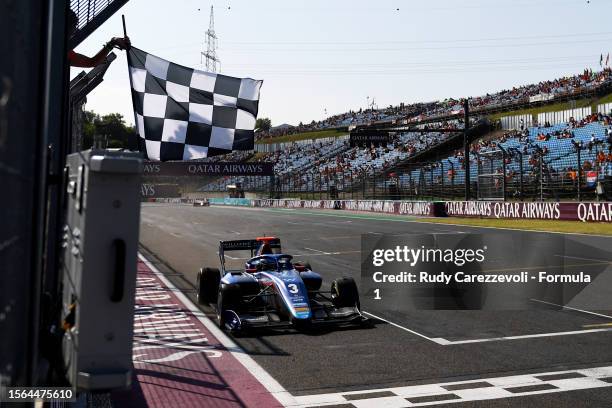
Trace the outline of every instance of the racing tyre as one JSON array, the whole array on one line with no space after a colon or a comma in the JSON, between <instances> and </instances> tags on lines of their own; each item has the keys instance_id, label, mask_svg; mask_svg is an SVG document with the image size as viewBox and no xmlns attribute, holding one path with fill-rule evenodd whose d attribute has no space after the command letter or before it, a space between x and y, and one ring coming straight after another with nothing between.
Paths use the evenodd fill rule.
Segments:
<instances>
[{"instance_id":1,"label":"racing tyre","mask_svg":"<svg viewBox=\"0 0 612 408\"><path fill-rule=\"evenodd\" d=\"M217 302L217 296L219 288L220 278L221 280L220 271L216 268L209 268L205 267L201 268L197 276L197 298L199 304L213 304Z\"/></svg>"},{"instance_id":2,"label":"racing tyre","mask_svg":"<svg viewBox=\"0 0 612 408\"><path fill-rule=\"evenodd\" d=\"M293 264L297 266L301 266L303 267L305 271L312 271L312 268L309 262L303 262L299 261L301 262L296 262Z\"/></svg>"},{"instance_id":3,"label":"racing tyre","mask_svg":"<svg viewBox=\"0 0 612 408\"><path fill-rule=\"evenodd\" d=\"M235 284L222 284L219 288L217 298L217 318L220 328L224 330L226 329L226 312L229 310L236 310L240 304L241 294L240 286Z\"/></svg>"},{"instance_id":4,"label":"racing tyre","mask_svg":"<svg viewBox=\"0 0 612 408\"><path fill-rule=\"evenodd\" d=\"M360 307L359 296L357 286L353 278L345 277L332 281L331 286L331 296L333 304L337 307Z\"/></svg>"}]
</instances>

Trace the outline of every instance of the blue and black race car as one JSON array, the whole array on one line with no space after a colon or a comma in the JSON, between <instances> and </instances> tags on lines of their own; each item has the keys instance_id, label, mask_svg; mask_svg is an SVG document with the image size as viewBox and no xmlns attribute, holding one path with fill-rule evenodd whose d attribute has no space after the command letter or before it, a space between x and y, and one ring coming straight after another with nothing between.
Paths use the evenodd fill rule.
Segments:
<instances>
[{"instance_id":1,"label":"blue and black race car","mask_svg":"<svg viewBox=\"0 0 612 408\"><path fill-rule=\"evenodd\" d=\"M305 328L322 324L358 324L367 320L360 312L359 295L355 281L349 277L333 280L329 291L322 291L322 277L312 270L307 263L293 262L293 256L282 253L280 239L273 237L260 237L253 240L220 241L219 250L221 269L211 268L202 268L198 274L198 301L202 304L216 304L217 316L220 327L232 331L239 331L250 328L291 326L297 328ZM226 270L225 252L238 250L247 250L252 253L243 270Z\"/></svg>"}]
</instances>

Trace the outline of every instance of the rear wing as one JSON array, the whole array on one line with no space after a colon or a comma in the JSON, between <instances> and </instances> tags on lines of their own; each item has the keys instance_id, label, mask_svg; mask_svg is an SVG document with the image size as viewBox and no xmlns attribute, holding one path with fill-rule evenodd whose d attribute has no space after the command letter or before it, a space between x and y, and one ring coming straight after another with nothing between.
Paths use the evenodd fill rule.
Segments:
<instances>
[{"instance_id":1,"label":"rear wing","mask_svg":"<svg viewBox=\"0 0 612 408\"><path fill-rule=\"evenodd\" d=\"M219 254L222 270L225 271L225 251L242 251L246 250L250 251L251 257L254 257L259 248L265 243L269 245L271 249L281 249L281 242L279 238L263 239L232 240L230 241L220 241L219 246Z\"/></svg>"}]
</instances>

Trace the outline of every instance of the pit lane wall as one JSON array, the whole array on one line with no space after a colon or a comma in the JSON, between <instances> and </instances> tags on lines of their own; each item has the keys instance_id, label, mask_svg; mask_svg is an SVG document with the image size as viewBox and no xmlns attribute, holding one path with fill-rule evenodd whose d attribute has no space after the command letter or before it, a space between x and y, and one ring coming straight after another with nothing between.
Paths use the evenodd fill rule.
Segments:
<instances>
[{"instance_id":1,"label":"pit lane wall","mask_svg":"<svg viewBox=\"0 0 612 408\"><path fill-rule=\"evenodd\" d=\"M333 209L337 210L433 217L469 217L499 219L521 219L560 220L590 222L605 222L612 223L612 202L508 202L486 201L448 201L444 202L372 200L310 200L288 199L240 199L234 198L214 199L209 200L211 205L243 206L269 208ZM194 200L188 199L149 199L148 202L155 202L192 204Z\"/></svg>"}]
</instances>

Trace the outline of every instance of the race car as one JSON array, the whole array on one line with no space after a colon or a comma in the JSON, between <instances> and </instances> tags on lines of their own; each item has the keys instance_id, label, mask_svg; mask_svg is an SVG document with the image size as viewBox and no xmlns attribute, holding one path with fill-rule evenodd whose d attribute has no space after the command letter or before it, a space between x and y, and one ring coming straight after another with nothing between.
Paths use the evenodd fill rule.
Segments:
<instances>
[{"instance_id":1,"label":"race car","mask_svg":"<svg viewBox=\"0 0 612 408\"><path fill-rule=\"evenodd\" d=\"M270 327L291 327L302 329L325 324L343 325L364 323L367 319L361 314L358 290L353 278L345 277L332 281L330 291L322 291L322 277L312 270L308 263L293 262L293 256L282 253L280 239L275 237L260 237L255 239L227 241L220 241L219 254L221 269L202 267L197 276L197 295L199 303L216 305L218 324L222 329L237 332L251 328ZM226 270L225 252L238 250L248 250L252 253L242 270Z\"/></svg>"},{"instance_id":2,"label":"race car","mask_svg":"<svg viewBox=\"0 0 612 408\"><path fill-rule=\"evenodd\" d=\"M210 205L210 203L208 199L206 198L207 199L202 199L194 200L193 202L193 206L196 207L209 207Z\"/></svg>"}]
</instances>

